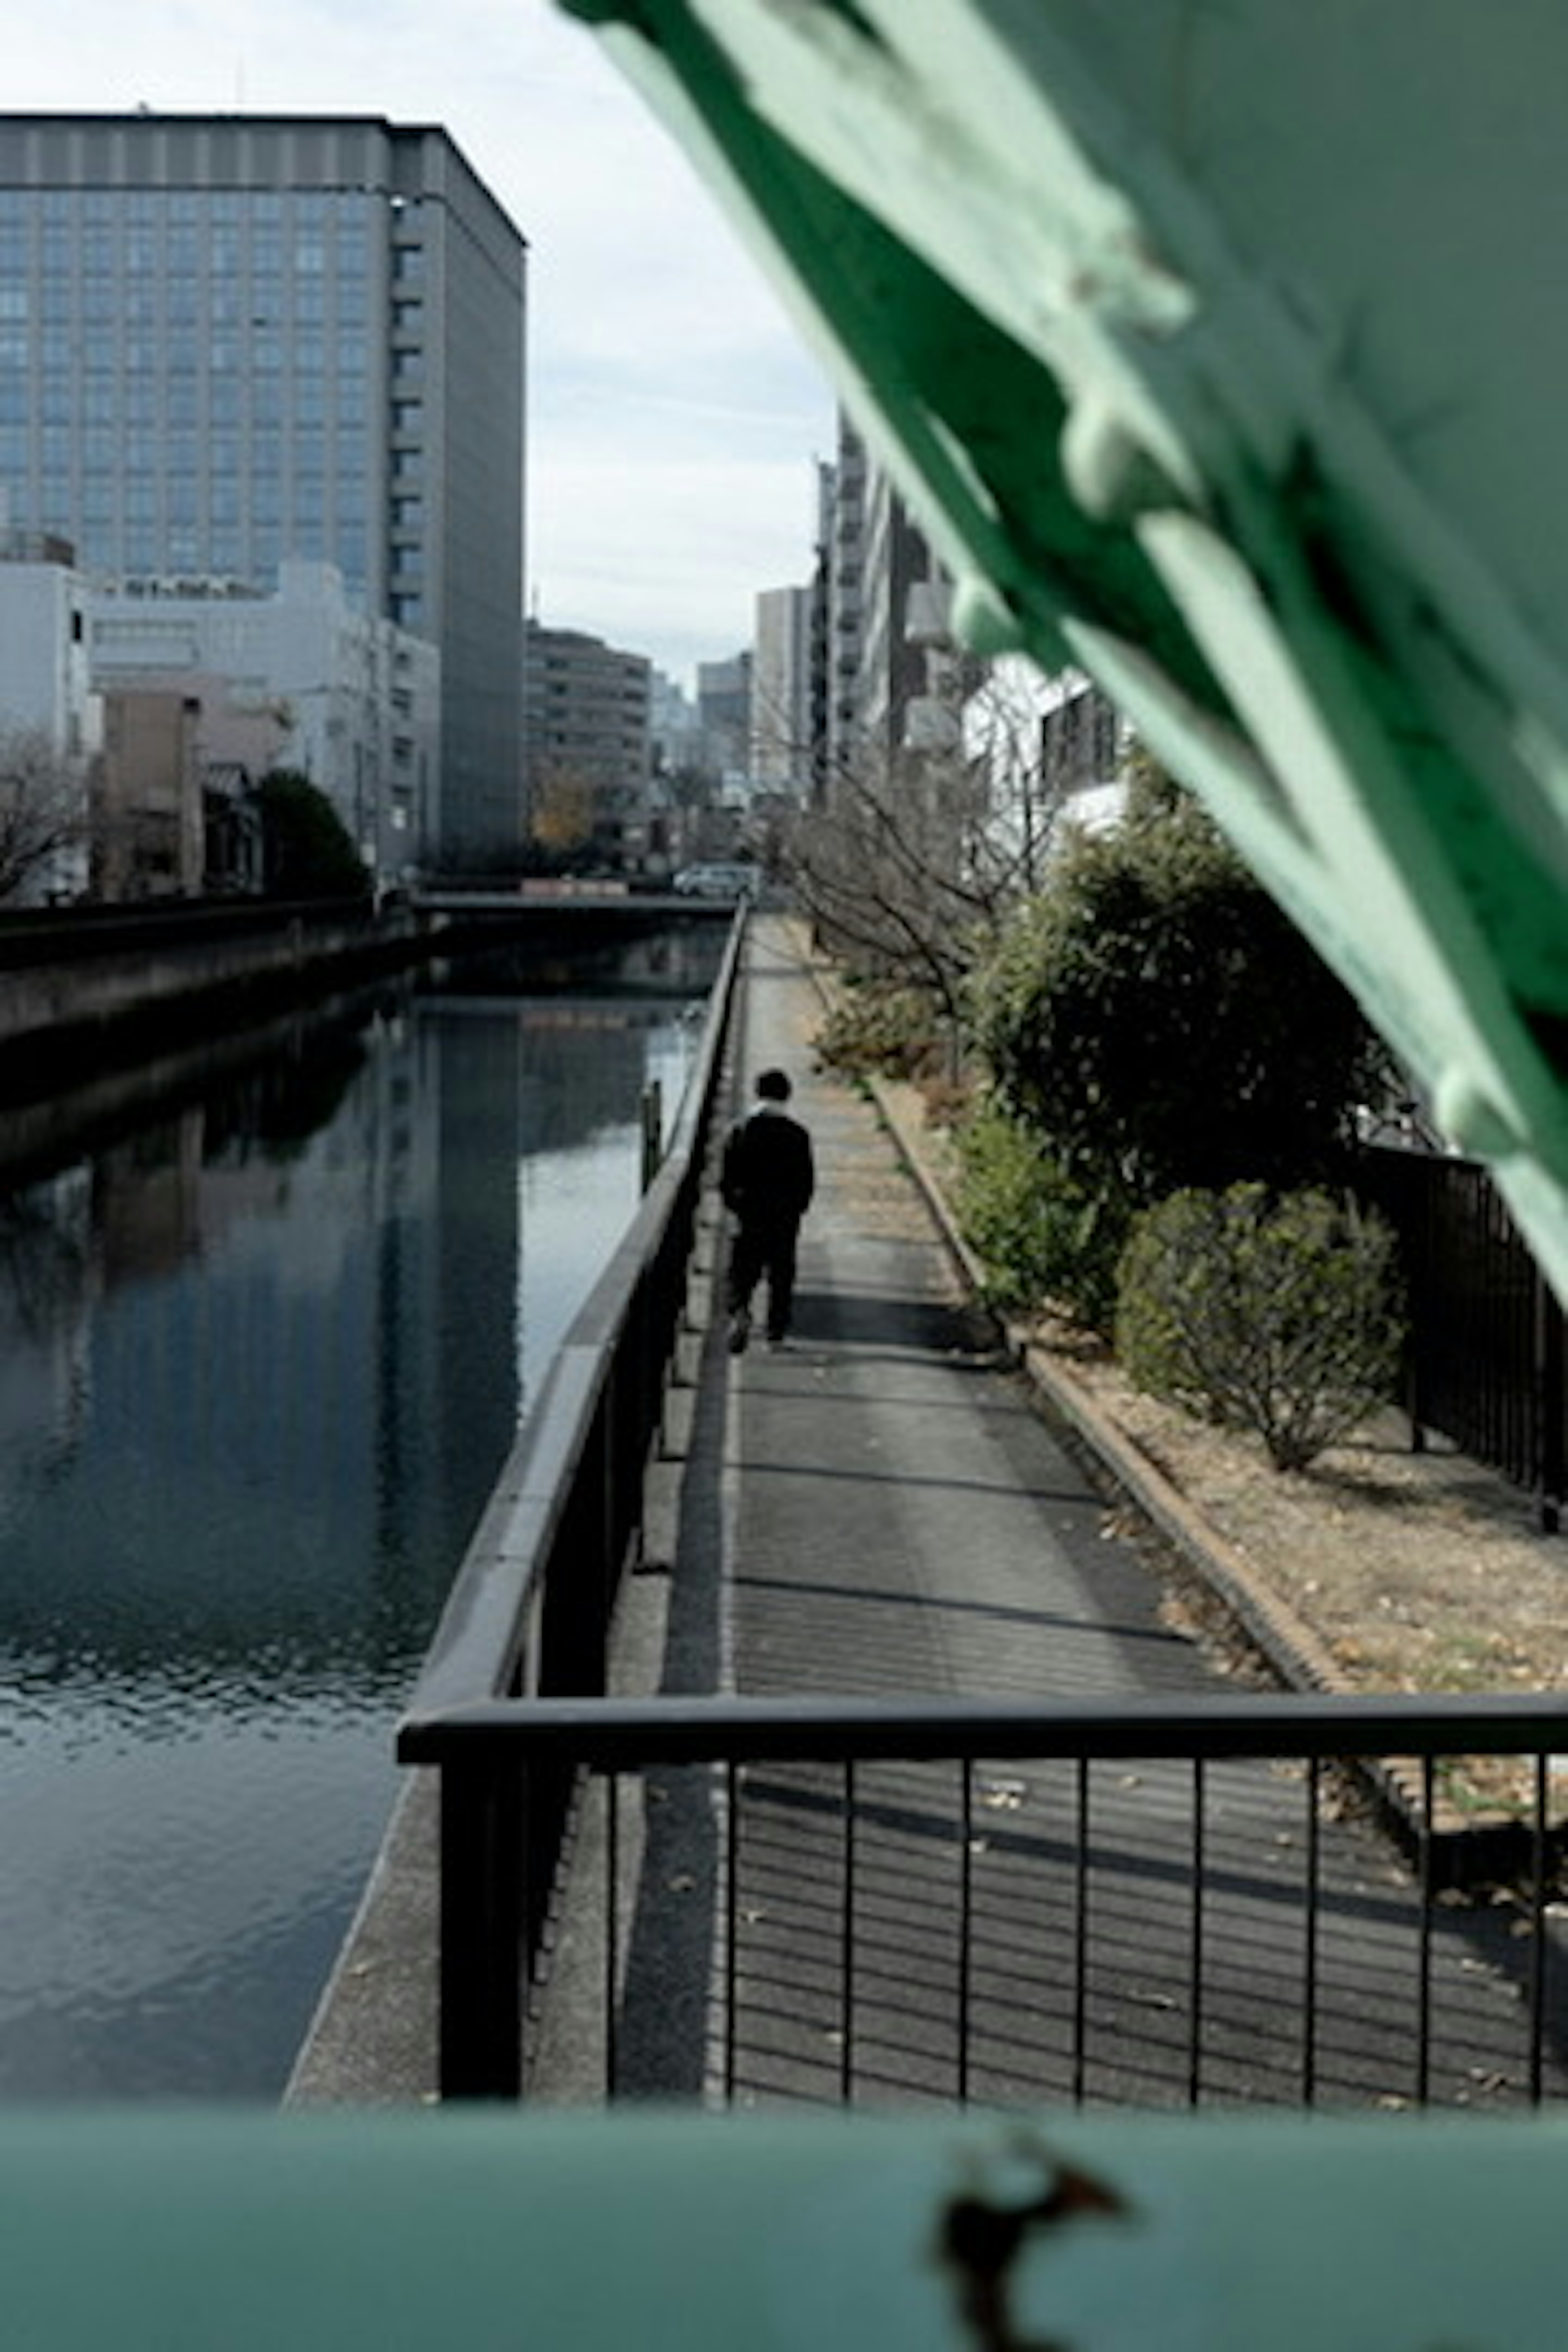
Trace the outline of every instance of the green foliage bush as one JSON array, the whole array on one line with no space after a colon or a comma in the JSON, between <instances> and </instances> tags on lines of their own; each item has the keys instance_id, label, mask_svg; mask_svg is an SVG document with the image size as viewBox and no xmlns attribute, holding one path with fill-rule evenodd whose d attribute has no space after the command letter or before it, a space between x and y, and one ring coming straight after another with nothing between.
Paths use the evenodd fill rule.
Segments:
<instances>
[{"instance_id":1,"label":"green foliage bush","mask_svg":"<svg viewBox=\"0 0 1568 2352\"><path fill-rule=\"evenodd\" d=\"M1201 808L1153 772L1134 784L1124 818L1104 834L1069 835L1042 893L1022 909L972 985L975 1041L1009 1108L1037 1124L1054 1160L1086 1191L1146 1206L1178 1189L1258 1178L1281 1188L1338 1180L1352 1143L1356 1105L1379 1098L1384 1055L1352 998L1233 853Z\"/></svg>"},{"instance_id":2,"label":"green foliage bush","mask_svg":"<svg viewBox=\"0 0 1568 2352\"><path fill-rule=\"evenodd\" d=\"M330 798L306 776L293 770L274 770L261 779L254 793L262 827L264 887L268 896L304 898L361 896L370 887L367 869Z\"/></svg>"},{"instance_id":3,"label":"green foliage bush","mask_svg":"<svg viewBox=\"0 0 1568 2352\"><path fill-rule=\"evenodd\" d=\"M917 1079L937 1066L942 1056L935 1013L930 998L916 988L863 981L846 989L826 1015L815 1039L816 1055L824 1066L852 1078L878 1075L898 1079Z\"/></svg>"},{"instance_id":4,"label":"green foliage bush","mask_svg":"<svg viewBox=\"0 0 1568 2352\"><path fill-rule=\"evenodd\" d=\"M953 1131L960 1170L955 1205L961 1227L986 1269L986 1295L999 1307L1033 1307L1048 1301L1067 1307L1096 1329L1109 1330L1114 1315L1116 1267L1127 1222L1066 1176L1043 1149L1037 1130L993 1105L975 1111Z\"/></svg>"},{"instance_id":5,"label":"green foliage bush","mask_svg":"<svg viewBox=\"0 0 1568 2352\"><path fill-rule=\"evenodd\" d=\"M1393 1393L1402 1341L1394 1237L1384 1221L1318 1189L1274 1195L1262 1183L1247 1182L1219 1191L1185 1190L1157 1204L1137 1221L1121 1263L1116 1322L1116 1352L1135 1384L1214 1422L1257 1433L1277 1469L1301 1469Z\"/></svg>"}]
</instances>

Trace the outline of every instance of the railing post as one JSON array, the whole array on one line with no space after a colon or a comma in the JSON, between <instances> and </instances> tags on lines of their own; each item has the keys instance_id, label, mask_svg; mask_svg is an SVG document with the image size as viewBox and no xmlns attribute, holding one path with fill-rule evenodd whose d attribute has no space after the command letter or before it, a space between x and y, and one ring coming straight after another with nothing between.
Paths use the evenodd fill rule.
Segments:
<instances>
[{"instance_id":1,"label":"railing post","mask_svg":"<svg viewBox=\"0 0 1568 2352\"><path fill-rule=\"evenodd\" d=\"M1558 1533L1565 1486L1564 1463L1564 1347L1563 1311L1542 1271L1535 1269L1539 1368L1538 1407L1540 1417L1540 1524L1542 1533Z\"/></svg>"},{"instance_id":2,"label":"railing post","mask_svg":"<svg viewBox=\"0 0 1568 2352\"><path fill-rule=\"evenodd\" d=\"M521 1770L517 1761L484 1759L444 1763L440 1779L439 2022L438 2082L442 2099L516 2099L521 2095L523 1864Z\"/></svg>"},{"instance_id":3,"label":"railing post","mask_svg":"<svg viewBox=\"0 0 1568 2352\"><path fill-rule=\"evenodd\" d=\"M641 1190L645 1192L649 1189L659 1169L663 1153L662 1087L656 1077L644 1086L640 1100Z\"/></svg>"},{"instance_id":4,"label":"railing post","mask_svg":"<svg viewBox=\"0 0 1568 2352\"><path fill-rule=\"evenodd\" d=\"M1411 1452L1419 1454L1426 1451L1429 1378L1428 1364L1433 1290L1433 1230L1435 1214L1434 1186L1429 1167L1419 1162L1420 1174L1415 1190L1417 1207L1415 1218L1407 1220L1406 1253L1413 1239L1415 1244L1415 1265L1407 1343L1408 1412L1411 1433ZM1404 1197L1410 1199L1412 1188L1406 1180ZM1409 1170L1402 1170L1402 1175L1408 1179Z\"/></svg>"}]
</instances>

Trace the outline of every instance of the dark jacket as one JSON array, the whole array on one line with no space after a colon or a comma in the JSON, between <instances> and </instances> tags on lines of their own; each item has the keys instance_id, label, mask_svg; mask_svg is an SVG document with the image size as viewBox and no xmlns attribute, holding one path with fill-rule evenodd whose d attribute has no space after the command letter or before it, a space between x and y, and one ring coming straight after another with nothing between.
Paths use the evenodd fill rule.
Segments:
<instances>
[{"instance_id":1,"label":"dark jacket","mask_svg":"<svg viewBox=\"0 0 1568 2352\"><path fill-rule=\"evenodd\" d=\"M812 1148L806 1129L775 1104L763 1102L731 1127L726 1137L721 1164L721 1192L725 1205L746 1224L795 1223L803 1216L813 1196L815 1175Z\"/></svg>"}]
</instances>

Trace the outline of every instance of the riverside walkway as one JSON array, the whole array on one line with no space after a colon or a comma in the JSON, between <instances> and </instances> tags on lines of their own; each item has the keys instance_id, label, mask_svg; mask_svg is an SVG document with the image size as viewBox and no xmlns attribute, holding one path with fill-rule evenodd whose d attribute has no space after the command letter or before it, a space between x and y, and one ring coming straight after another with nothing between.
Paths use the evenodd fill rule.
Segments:
<instances>
[{"instance_id":1,"label":"riverside walkway","mask_svg":"<svg viewBox=\"0 0 1568 2352\"><path fill-rule=\"evenodd\" d=\"M721 2105L1137 2104L1510 2105L1566 2091L1561 1960L1542 1972L1543 2066L1531 2085L1530 1944L1508 1905L1429 1903L1409 1862L1342 1775L1268 1760L992 1761L831 1764L658 1768L586 1794L545 1998L525 2037L529 2097L570 2105L616 2096ZM726 1084L738 1108L762 1066L784 1066L816 1147L819 1193L803 1230L795 1335L786 1351L726 1352L721 1306L725 1219L710 1196L644 1567L622 1590L613 1685L620 1696L1051 1701L1227 1698L1235 1684L1166 1612L1167 1591L1124 1495L1079 1438L1058 1429L969 1294L950 1239L874 1096L816 1067L825 985L795 923L753 918ZM416 1775L290 2092L290 2104L378 2104L429 2097L434 2084L435 1857L431 1776Z\"/></svg>"},{"instance_id":2,"label":"riverside walkway","mask_svg":"<svg viewBox=\"0 0 1568 2352\"><path fill-rule=\"evenodd\" d=\"M1519 1954L1492 1910L1438 1910L1426 1953L1411 1869L1353 1805L1303 1793L1306 1768L1239 1761L1205 1768L1202 1912L1193 1900L1193 1765L1098 1767L1088 1814L1070 1764L981 1767L966 1796L945 1765L861 1767L848 1804L838 1767L752 1767L733 1851L732 2042L717 2056L715 1889L723 1832L707 1771L662 1772L647 1792L640 1868L626 1927L616 2070L623 2095L771 2100L1087 2100L1296 2099L1301 2095L1303 1984L1319 2005L1309 2063L1313 2097L1368 2105L1516 2099L1522 2079ZM819 1194L803 1230L795 1337L786 1351L725 1352L721 1299L722 1238L714 1207L710 1298L668 1579L640 1577L624 1688L680 1693L1015 1699L1224 1695L1222 1669L1164 1617L1163 1584L1083 1456L1055 1433L966 1291L948 1242L871 1097L816 1066L812 1045L825 1002L798 925L764 916L752 923L731 1079L737 1106L768 1063L788 1068L816 1148ZM542 2089L572 2097L585 2032L568 2001L569 2027L548 2035ZM1426 2060L1410 2054L1424 1966L1432 2039ZM1301 1897L1309 1847L1316 1890L1310 1932ZM1190 1972L1202 1944L1203 2016L1194 2016ZM853 1917L843 1896L848 1838L854 1839ZM845 1971L854 1971L852 2047L847 2047ZM959 1909L971 1918L972 1952L959 1951ZM969 2049L957 2048L959 2009L969 2013Z\"/></svg>"}]
</instances>

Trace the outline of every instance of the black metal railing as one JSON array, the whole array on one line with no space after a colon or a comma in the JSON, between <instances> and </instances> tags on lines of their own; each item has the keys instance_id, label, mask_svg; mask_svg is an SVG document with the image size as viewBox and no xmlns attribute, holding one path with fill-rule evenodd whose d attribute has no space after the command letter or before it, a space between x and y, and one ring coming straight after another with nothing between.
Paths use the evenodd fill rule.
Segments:
<instances>
[{"instance_id":1,"label":"black metal railing","mask_svg":"<svg viewBox=\"0 0 1568 2352\"><path fill-rule=\"evenodd\" d=\"M1568 1406L1565 1402L1563 1309L1484 1169L1479 1163L1433 1153L1385 1149L1368 1155L1368 1193L1395 1225L1408 1291L1409 1331L1405 1402L1416 1437L1434 1430L1537 1498L1542 1527L1556 1531L1568 1486Z\"/></svg>"},{"instance_id":2,"label":"black metal railing","mask_svg":"<svg viewBox=\"0 0 1568 2352\"><path fill-rule=\"evenodd\" d=\"M563 1338L467 1551L435 1635L413 1704L420 1715L474 1699L604 1691L610 1625L621 1579L641 1543L648 1470L664 1429L671 1372L687 1311L700 1212L745 921L737 916L669 1145L620 1244ZM500 2000L524 1918L511 1899L520 1869L534 1883L549 1877L558 1864L573 1796L573 1770L542 1764L532 1774L527 1811L485 1789L468 1801L460 1761L447 1790L444 1841L454 1858L443 1874L442 1951L468 1950L478 1967L500 1972L485 1999ZM450 1906L477 1875L500 1907L477 1931L466 1910L456 1923Z\"/></svg>"},{"instance_id":3,"label":"black metal railing","mask_svg":"<svg viewBox=\"0 0 1568 2352\"><path fill-rule=\"evenodd\" d=\"M1568 1705L1532 1698L1362 1698L1258 1695L1208 1701L865 1705L850 1700L479 1701L411 1715L399 1734L402 1760L439 1768L441 1785L441 2093L447 2097L696 2096L716 2104L777 2099L1443 2105L1531 2104L1568 2091L1568 1985L1552 1928ZM574 1789L570 1834L548 1852L529 1832L536 1789Z\"/></svg>"}]
</instances>

